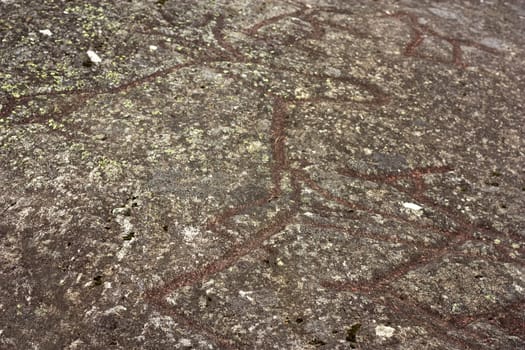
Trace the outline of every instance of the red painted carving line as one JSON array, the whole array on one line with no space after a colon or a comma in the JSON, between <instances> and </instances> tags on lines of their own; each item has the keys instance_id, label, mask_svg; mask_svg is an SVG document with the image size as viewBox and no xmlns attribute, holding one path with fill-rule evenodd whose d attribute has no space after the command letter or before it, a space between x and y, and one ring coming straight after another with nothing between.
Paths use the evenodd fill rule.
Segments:
<instances>
[{"instance_id":1,"label":"red painted carving line","mask_svg":"<svg viewBox=\"0 0 525 350\"><path fill-rule=\"evenodd\" d=\"M383 105L389 102L389 96L377 85L367 81L351 76L344 76L336 78L326 76L325 79L331 79L337 81L339 81L359 87L370 93L374 96L374 100L370 101L371 102L365 101L360 102L364 104Z\"/></svg>"},{"instance_id":2,"label":"red painted carving line","mask_svg":"<svg viewBox=\"0 0 525 350\"><path fill-rule=\"evenodd\" d=\"M460 349L474 349L485 350L485 348L472 340L460 338L454 334L451 334L451 330L461 329L463 333L474 339L479 338L479 334L459 325L454 322L451 317L444 317L440 315L436 311L426 307L422 307L417 303L406 300L395 295L387 299L384 294L375 293L369 295L376 303L385 305L390 309L407 316L410 320L414 321L417 325L424 325L425 328L431 330L456 346Z\"/></svg>"},{"instance_id":3,"label":"red painted carving line","mask_svg":"<svg viewBox=\"0 0 525 350\"><path fill-rule=\"evenodd\" d=\"M299 223L305 226L317 228L326 229L337 231L345 234L351 237L362 238L366 238L377 241L398 243L401 242L411 242L411 241L403 239L396 237L392 237L384 235L383 236L354 229L338 225L321 223L315 221L311 219L303 219L303 221Z\"/></svg>"},{"instance_id":4,"label":"red painted carving line","mask_svg":"<svg viewBox=\"0 0 525 350\"><path fill-rule=\"evenodd\" d=\"M321 22L316 19L312 17L312 13L304 18L312 25L312 30L311 34L306 38L316 40L321 40L325 34L325 30L322 25Z\"/></svg>"},{"instance_id":5,"label":"red painted carving line","mask_svg":"<svg viewBox=\"0 0 525 350\"><path fill-rule=\"evenodd\" d=\"M463 61L463 57L462 50L458 41L456 40L446 40L452 45L453 49L452 55L453 59L453 64L459 67L465 68L468 65Z\"/></svg>"},{"instance_id":6,"label":"red painted carving line","mask_svg":"<svg viewBox=\"0 0 525 350\"><path fill-rule=\"evenodd\" d=\"M223 256L217 260L207 264L199 269L180 275L159 288L155 288L150 290L145 293L145 298L161 309L164 314L168 314L178 320L182 319L185 326L209 337L217 343L223 345L227 345L226 350L230 348L234 349L233 342L222 337L219 338L214 332L201 325L195 326L196 322L177 313L173 312L173 306L166 302L165 299L169 293L185 286L189 286L208 279L212 276L230 267L243 257L249 254L260 246L267 240L274 235L284 230L287 225L292 222L293 218L297 211L297 203L294 208L285 212L278 213L272 224L269 226L260 230L253 236L241 244L235 246ZM298 184L296 182L294 192L299 192ZM293 196L298 200L298 193Z\"/></svg>"},{"instance_id":7,"label":"red painted carving line","mask_svg":"<svg viewBox=\"0 0 525 350\"><path fill-rule=\"evenodd\" d=\"M465 253L454 251L456 247L467 241L470 237L467 232L471 231L475 228L462 218L452 213L447 209L444 214L447 218L453 216L456 222L460 227L450 234L451 238L446 245L437 250L429 250L424 254L396 268L390 272L385 277L371 283L355 282L325 282L326 285L339 290L346 289L354 290L371 291L380 290L388 287L391 283L407 273L411 271L424 266L433 261L439 260L445 255L451 253L455 255L467 255ZM430 168L415 170L405 174L390 176L387 175L384 177L390 181L409 176L413 178L414 182L417 182L415 194L411 193L400 186L392 185L398 190L413 196L421 202L427 197L423 195L424 187L421 177L424 174L430 173L437 170L441 172L451 170L446 167L439 168ZM381 176L373 175L361 175L353 171L347 170L343 172L353 177L362 178L380 183ZM425 201L426 204L438 211L435 204L430 201ZM481 256L473 255L478 258Z\"/></svg>"},{"instance_id":8,"label":"red painted carving line","mask_svg":"<svg viewBox=\"0 0 525 350\"><path fill-rule=\"evenodd\" d=\"M421 307L418 303L408 300L403 296L396 295L395 291L391 287L389 294L385 294L380 291L365 291L366 295L364 297L374 302L374 304L383 305L392 311L396 322L403 323L410 322L414 325L419 325L430 331L430 333L442 337L458 347L458 349L477 349L482 350L479 344L467 339L463 339L449 332L452 330L462 329L463 333L468 335L472 338L477 338L478 334L454 322L452 317L443 317L434 310L427 308ZM323 286L337 295L340 291L331 287L330 283L324 282ZM360 290L352 290L353 293L364 292Z\"/></svg>"},{"instance_id":9,"label":"red painted carving line","mask_svg":"<svg viewBox=\"0 0 525 350\"><path fill-rule=\"evenodd\" d=\"M252 208L261 206L269 202L274 196L270 193L254 201L247 203L242 204L231 208L226 209L219 214L207 221L207 229L214 231L219 230L219 226L224 225L228 219L232 217L240 214Z\"/></svg>"},{"instance_id":10,"label":"red painted carving line","mask_svg":"<svg viewBox=\"0 0 525 350\"><path fill-rule=\"evenodd\" d=\"M373 99L369 100L356 100L350 97L339 97L333 98L325 96L308 98L300 100L294 100L294 103L302 103L300 104L309 103L326 102L343 103L350 102L354 103L379 106L388 103L389 97L384 93L380 87L372 83L366 82L357 78L350 76L338 77L338 78L321 75L317 76L314 76L307 73L302 73L296 72L305 76L314 77L317 79L321 79L341 82L358 87L372 94Z\"/></svg>"},{"instance_id":11,"label":"red painted carving line","mask_svg":"<svg viewBox=\"0 0 525 350\"><path fill-rule=\"evenodd\" d=\"M307 5L300 1L294 0L284 0L282 1L291 5L300 7L301 9L306 10L312 6L308 5Z\"/></svg>"},{"instance_id":12,"label":"red painted carving line","mask_svg":"<svg viewBox=\"0 0 525 350\"><path fill-rule=\"evenodd\" d=\"M432 230L442 234L446 233L442 229L431 224L420 224L420 223L411 221L398 215L390 214L390 213L372 209L367 206L348 201L333 194L320 186L308 177L304 171L294 170L297 174L298 178L302 180L307 186L320 195L324 198L342 205L352 209L366 212L388 218L404 222L408 224L416 227L422 229Z\"/></svg>"},{"instance_id":13,"label":"red painted carving line","mask_svg":"<svg viewBox=\"0 0 525 350\"><path fill-rule=\"evenodd\" d=\"M79 99L81 104L91 97L96 95L95 91L85 90L77 90L55 91L44 93L29 94L24 96L8 98L8 102L0 112L0 118L6 118L19 106L24 106L32 100L30 98L46 96L63 96L76 95L83 96ZM34 120L46 120L50 118L49 116L41 114L35 114L20 120L14 119L10 121L16 124L26 124L30 123ZM53 116L55 118L66 113L74 111L80 107L73 104L68 104L65 110L59 113L54 113Z\"/></svg>"},{"instance_id":14,"label":"red painted carving line","mask_svg":"<svg viewBox=\"0 0 525 350\"><path fill-rule=\"evenodd\" d=\"M332 28L338 29L361 39L369 38L369 34L364 32L359 31L357 28L354 28L344 25L328 20L323 20L322 23Z\"/></svg>"},{"instance_id":15,"label":"red painted carving line","mask_svg":"<svg viewBox=\"0 0 525 350\"><path fill-rule=\"evenodd\" d=\"M453 171L452 167L444 166L439 167L430 167L415 169L411 171L402 173L395 174L373 175L363 174L351 169L338 169L338 173L342 175L374 182L378 184L388 184L400 192L406 194L422 204L425 204L442 213L441 206L427 198L424 194L425 186L422 176L426 174L431 174L444 173ZM394 183L401 179L405 179L412 180L413 192L400 185Z\"/></svg>"},{"instance_id":16,"label":"red painted carving line","mask_svg":"<svg viewBox=\"0 0 525 350\"><path fill-rule=\"evenodd\" d=\"M469 39L463 39L450 37L442 34L432 29L427 25L421 24L417 21L417 17L411 14L409 14L413 16L413 20L412 22L415 26L419 26L423 30L431 35L448 42L453 46L458 48L461 52L461 46L466 46L475 47L479 49L495 55L503 54L496 49L492 48Z\"/></svg>"},{"instance_id":17,"label":"red painted carving line","mask_svg":"<svg viewBox=\"0 0 525 350\"><path fill-rule=\"evenodd\" d=\"M233 208L229 208L213 218L208 223L208 229L212 230L217 229L219 225L223 224L230 218L254 207L263 205L276 198L280 197L282 193L281 186L282 173L288 167L287 162L285 148L285 123L286 105L284 101L278 97L274 97L273 113L271 127L271 139L272 155L273 159L271 169L272 182L273 186L269 193L261 198L249 203L242 204Z\"/></svg>"},{"instance_id":18,"label":"red painted carving line","mask_svg":"<svg viewBox=\"0 0 525 350\"><path fill-rule=\"evenodd\" d=\"M437 261L448 255L452 255L456 257L462 257L485 258L485 257L475 254L466 253L455 249L457 245L465 242L461 239L457 239L443 244L438 244L431 248L427 248L422 252L417 252L406 262L395 267L382 275L376 276L370 280L352 281L323 281L322 284L327 287L337 290L350 290L354 292L364 292L368 293L385 291L385 289L392 290L392 283L404 276L409 272L422 268L433 262Z\"/></svg>"},{"instance_id":19,"label":"red painted carving line","mask_svg":"<svg viewBox=\"0 0 525 350\"><path fill-rule=\"evenodd\" d=\"M170 308L168 304L159 303L159 296L166 296L166 294L182 286L193 284L227 268L232 265L242 257L259 247L262 243L273 235L283 230L292 219L297 210L297 208L278 214L273 224L266 228L261 230L255 235L242 244L234 246L222 259L208 264L199 270L184 274L173 280L161 289L152 290L148 294L152 300L156 300L155 304L164 309ZM284 116L286 112L286 105L284 101L280 100L276 100L275 104L274 119L272 131L272 152L274 156L274 165L272 169L272 178L275 185L274 191L277 195L280 194L280 188L278 184L282 177L282 172L287 166L285 150L285 133ZM184 67L188 67L197 64L197 61L184 64L174 66L167 69L158 71L142 78L125 83L117 87L95 92L78 90L63 92L54 92L53 95L77 94L84 93L88 94L87 98L104 93L114 93L128 89L170 73ZM298 195L300 191L298 183L292 177L292 182L294 186L296 206L299 200ZM191 322L189 326L203 332L212 337L214 335ZM215 34L218 39L222 38L220 34L220 23L219 21ZM223 341L222 344L228 344ZM53 94L45 94L49 96Z\"/></svg>"},{"instance_id":20,"label":"red painted carving line","mask_svg":"<svg viewBox=\"0 0 525 350\"><path fill-rule=\"evenodd\" d=\"M464 327L475 321L480 322L478 321L484 320L489 323L497 324L497 318L504 318L514 312L522 316L521 321L515 320L511 320L512 332L517 333L521 332L521 336L525 336L525 321L525 302L525 298L522 297L512 302L497 307L489 312L478 313L474 315L458 316L453 316L452 319L455 323ZM521 322L521 327L519 327L519 322Z\"/></svg>"},{"instance_id":21,"label":"red painted carving line","mask_svg":"<svg viewBox=\"0 0 525 350\"><path fill-rule=\"evenodd\" d=\"M324 198L342 205L355 210L363 210L363 207L358 205L354 203L338 197L321 187L316 183L302 170L294 169L293 173L296 177L302 181L310 188L319 194Z\"/></svg>"},{"instance_id":22,"label":"red painted carving line","mask_svg":"<svg viewBox=\"0 0 525 350\"><path fill-rule=\"evenodd\" d=\"M297 211L296 207L288 211L279 213L272 224L266 228L262 229L249 239L241 244L234 246L229 252L219 259L206 265L201 268L178 276L159 288L151 289L145 293L145 298L161 309L165 314L166 312L177 320L181 320L181 315L173 312L173 306L165 301L166 296L170 293L185 286L190 286L207 279L211 276L224 270L235 264L241 258L249 254L263 244L267 240L274 235L284 230L287 225L292 222L294 216ZM232 347L233 342L216 336L215 332L208 330L203 326L199 325L195 328L195 322L186 317L182 317L183 323L189 328L203 333L219 344L224 344ZM296 183L294 192L300 191ZM298 197L298 193L294 196Z\"/></svg>"},{"instance_id":23,"label":"red painted carving line","mask_svg":"<svg viewBox=\"0 0 525 350\"><path fill-rule=\"evenodd\" d=\"M452 172L454 169L448 166L430 166L412 170L407 172L395 173L387 173L379 175L361 173L349 168L342 168L338 169L338 173L342 175L350 177L357 178L374 182L382 182L391 183L400 179L417 179L426 174L432 174Z\"/></svg>"},{"instance_id":24,"label":"red painted carving line","mask_svg":"<svg viewBox=\"0 0 525 350\"><path fill-rule=\"evenodd\" d=\"M300 186L292 177L293 195L293 209L285 212L279 213L270 226L261 230L255 235L239 245L234 246L229 252L219 259L197 270L182 275L170 281L160 289L152 290L153 294L165 295L181 287L194 284L209 277L210 276L226 269L235 263L242 257L248 254L259 246L265 241L275 234L283 230L298 211ZM274 187L270 194L272 196L279 196L281 192L280 185L283 170L287 167L287 163L285 149L285 122L286 106L283 100L275 97L271 129L272 140L271 138L273 159L272 170L272 180ZM233 215L247 208L240 207L227 210L217 217L216 222L223 222ZM256 204L265 200L267 201L269 197L263 197L262 199L254 202ZM217 224L212 223L212 227Z\"/></svg>"},{"instance_id":25,"label":"red painted carving line","mask_svg":"<svg viewBox=\"0 0 525 350\"><path fill-rule=\"evenodd\" d=\"M231 61L243 62L246 61L246 57L243 55L227 41L224 38L224 17L225 16L221 15L216 18L216 24L212 30L214 37L219 46L223 48L230 55L226 57Z\"/></svg>"},{"instance_id":26,"label":"red painted carving line","mask_svg":"<svg viewBox=\"0 0 525 350\"><path fill-rule=\"evenodd\" d=\"M389 272L388 276L365 286L363 283L360 283L362 289L367 290L375 290L385 287L393 281L406 274L408 271L413 270L428 264L431 261L436 261L449 252L450 248L457 246L465 242L469 236L465 233L465 227L460 223L460 227L454 232L449 233L450 239L445 246L437 250L428 250L425 255L419 256ZM449 167L430 167L428 168L418 169L411 171L407 174L385 175L383 178L388 180L383 183L388 183L398 190L414 197L415 195L402 187L391 183L391 182L405 177L414 178L414 181L419 182L422 175L434 172L432 171L445 172L451 171ZM373 181L380 184L382 176L374 175L362 175L352 170L339 171L345 175L368 180ZM340 289L355 289L355 283L351 283L341 282L337 288ZM416 195L424 191L423 182L416 186Z\"/></svg>"},{"instance_id":27,"label":"red painted carving line","mask_svg":"<svg viewBox=\"0 0 525 350\"><path fill-rule=\"evenodd\" d=\"M274 102L272 122L271 125L271 139L273 160L272 173L272 180L274 184L274 187L271 194L276 197L281 195L281 183L283 172L288 166L285 147L286 138L285 129L285 118L287 110L285 102L281 98L276 97Z\"/></svg>"},{"instance_id":28,"label":"red painted carving line","mask_svg":"<svg viewBox=\"0 0 525 350\"><path fill-rule=\"evenodd\" d=\"M200 23L197 21L193 21L191 25L192 25L192 28L199 28L206 27L210 23L212 22L214 18L213 14L209 13L205 13L203 17L204 17ZM162 18L170 25L175 27L179 27L181 23L176 23L169 13L164 10L159 11L159 14L160 12ZM162 26L161 22L158 24Z\"/></svg>"},{"instance_id":29,"label":"red painted carving line","mask_svg":"<svg viewBox=\"0 0 525 350\"><path fill-rule=\"evenodd\" d=\"M338 169L338 173L342 175L374 182L378 184L388 184L400 192L406 194L422 204L424 204L430 207L448 217L452 214L448 208L445 213L444 207L432 201L426 196L424 195L425 187L422 176L426 174L446 173L454 170L450 167L446 166L441 167L429 167L412 170L408 172L397 174L374 175L362 174L350 169ZM412 180L413 192L400 185L394 183L401 179L407 179ZM455 215L456 222L462 223L465 225L464 221Z\"/></svg>"},{"instance_id":30,"label":"red painted carving line","mask_svg":"<svg viewBox=\"0 0 525 350\"><path fill-rule=\"evenodd\" d=\"M367 298L369 298L377 304L384 305L396 314L404 314L408 320L415 322L415 324L422 325L427 329L433 330L437 334L443 336L456 345L463 349L481 349L478 344L468 340L462 339L456 336L450 334L450 329L456 329L460 328L467 334L473 338L477 338L478 334L467 329L455 322L452 316L446 317L439 315L436 311L429 308L421 307L418 303L408 300L406 300L404 296L396 294L392 287L389 287L389 294L384 294L382 290L363 290L358 288L350 289L353 292L365 292ZM323 286L338 293L339 289L337 284L333 282L322 282ZM406 311L411 309L411 313Z\"/></svg>"},{"instance_id":31,"label":"red painted carving line","mask_svg":"<svg viewBox=\"0 0 525 350\"><path fill-rule=\"evenodd\" d=\"M244 256L250 253L261 245L272 236L281 231L291 222L298 210L300 188L298 182L291 178L293 189L292 200L294 203L292 209L284 212L278 213L272 224L264 229L259 230L256 234L240 244L236 245L227 253L219 259L207 264L201 268L181 275L173 279L160 288L153 289L146 293L147 298L154 300L162 300L170 293L184 286L189 286L209 278L209 277L226 269L234 264ZM274 187L268 196L263 197L247 206L242 205L225 211L212 221L210 227L215 228L219 223L223 223L232 216L255 205L260 205L272 198L281 194L280 183L282 176L282 172L287 165L285 149L285 122L286 104L280 99L275 97L271 131L271 137L273 161L272 168L272 180ZM160 308L170 310L170 306L164 303Z\"/></svg>"},{"instance_id":32,"label":"red painted carving line","mask_svg":"<svg viewBox=\"0 0 525 350\"><path fill-rule=\"evenodd\" d=\"M520 298L515 301L493 311L482 314L481 317L487 322L503 328L507 330L512 334L519 337L525 342L525 298ZM458 323L467 325L473 320L458 318ZM477 321L479 321L479 315L476 315Z\"/></svg>"},{"instance_id":33,"label":"red painted carving line","mask_svg":"<svg viewBox=\"0 0 525 350\"><path fill-rule=\"evenodd\" d=\"M232 247L229 251L220 258L198 269L182 274L166 283L164 286L150 290L147 294L148 298L163 298L175 290L183 287L192 285L205 280L214 275L230 267L243 257L247 255L257 248L274 235L285 229L286 226L291 223L297 212L298 202L293 204L291 209L278 213L270 225L260 230L253 236L249 238L245 241ZM300 191L296 183L294 192ZM293 195L298 201L298 194Z\"/></svg>"},{"instance_id":34,"label":"red painted carving line","mask_svg":"<svg viewBox=\"0 0 525 350\"><path fill-rule=\"evenodd\" d=\"M282 219L275 221L273 225L268 229L261 231L253 237L241 245L237 245L227 254L219 260L208 264L198 270L184 274L172 280L160 289L150 291L149 295L157 295L157 297L164 297L169 293L183 286L193 284L229 267L236 262L243 256L249 253L274 234L284 229L286 222L290 220L298 210L296 208L288 213L288 220ZM272 154L274 158L272 169L272 181L274 184L273 196L279 196L281 192L280 183L283 172L288 166L285 150L285 127L284 123L286 111L286 104L283 100L276 98L274 104L274 109L271 132ZM218 43L230 53L235 49L221 42L222 34L222 27L219 22L214 33ZM226 211L218 217L217 222L225 221L237 212L247 209L241 206L236 209ZM366 83L350 78L355 85L364 86L370 89L377 99L382 101L384 94L381 95L376 92L381 90L372 88ZM300 188L296 179L292 176L292 181L296 198L296 206L298 205ZM260 204L264 198L253 203L253 204ZM253 31L257 31L258 27L252 27Z\"/></svg>"},{"instance_id":35,"label":"red painted carving line","mask_svg":"<svg viewBox=\"0 0 525 350\"><path fill-rule=\"evenodd\" d=\"M407 12L400 11L395 13L382 16L380 17L393 17L399 19L403 18L408 18L408 24L413 33L412 37L405 47L404 54L408 56L418 57L424 59L436 62L448 64L452 64L460 68L466 67L467 65L463 60L461 46L465 46L474 47L489 53L498 55L501 54L499 51L471 40L454 38L443 35L432 29L427 25L419 23L417 16ZM417 48L423 43L426 34L447 42L452 46L451 60L445 60L423 54L417 52Z\"/></svg>"},{"instance_id":36,"label":"red painted carving line","mask_svg":"<svg viewBox=\"0 0 525 350\"><path fill-rule=\"evenodd\" d=\"M172 317L174 321L185 327L196 331L211 340L222 349L231 350L237 350L243 348L247 348L245 344L239 344L230 339L228 339L221 335L216 333L214 330L198 321L190 318L180 313L173 311L173 305L162 299L150 299L151 302L157 307L165 311L165 315Z\"/></svg>"},{"instance_id":37,"label":"red painted carving line","mask_svg":"<svg viewBox=\"0 0 525 350\"><path fill-rule=\"evenodd\" d=\"M182 48L181 52L185 55L189 57L194 61L200 61L211 60L216 59L223 56L223 53L219 49L212 47L207 47L206 51L193 52L188 48L197 46L198 47L206 47L206 43L204 41L196 39L194 40L190 40L178 35L174 34L169 34L158 31L154 29L149 30L135 30L134 33L150 36L155 36L172 39L178 44L183 47Z\"/></svg>"},{"instance_id":38,"label":"red painted carving line","mask_svg":"<svg viewBox=\"0 0 525 350\"><path fill-rule=\"evenodd\" d=\"M105 93L114 93L123 91L137 86L146 82L154 81L156 79L168 75L184 68L186 68L199 65L199 63L195 61L190 61L190 62L178 64L167 68L159 70L138 79L127 82L115 87L107 89Z\"/></svg>"},{"instance_id":39,"label":"red painted carving line","mask_svg":"<svg viewBox=\"0 0 525 350\"><path fill-rule=\"evenodd\" d=\"M459 214L454 209L447 207L432 200L422 193L416 193L412 196L420 203L433 208L434 210L451 219L461 226L456 231L461 231L470 232L479 231L493 238L499 238L506 236L517 241L521 241L521 237L519 234L511 232L502 232L492 228L483 227L482 225L472 223ZM404 189L401 186L393 185L393 187L401 191Z\"/></svg>"},{"instance_id":40,"label":"red painted carving line","mask_svg":"<svg viewBox=\"0 0 525 350\"><path fill-rule=\"evenodd\" d=\"M254 36L258 32L260 28L267 26L288 17L298 17L305 12L305 8L291 12L280 14L261 21L249 28L244 30L245 33L250 36Z\"/></svg>"},{"instance_id":41,"label":"red painted carving line","mask_svg":"<svg viewBox=\"0 0 525 350\"><path fill-rule=\"evenodd\" d=\"M422 32L416 29L413 29L414 33L413 38L409 41L405 47L404 54L407 56L412 56L416 55L415 49L424 41L424 37Z\"/></svg>"},{"instance_id":42,"label":"red painted carving line","mask_svg":"<svg viewBox=\"0 0 525 350\"><path fill-rule=\"evenodd\" d=\"M19 100L13 97L8 97L6 102L2 102L2 110L0 110L0 118L6 118L14 109L17 105L16 101ZM27 103L28 102L24 100L27 98L19 98L23 103Z\"/></svg>"},{"instance_id":43,"label":"red painted carving line","mask_svg":"<svg viewBox=\"0 0 525 350\"><path fill-rule=\"evenodd\" d=\"M270 94L270 95L287 103L299 104L321 102L339 102L344 103L348 102L369 105L374 105L378 106L383 105L389 102L390 98L379 86L373 83L351 76L332 77L324 74L314 74L307 71L300 71L294 68L286 66L278 66L274 64L261 62L255 59L250 61L250 63L257 64L270 70L283 71L288 72L312 79L321 80L326 80L328 79L355 86L369 92L374 98L370 100L364 100L358 101L351 98L342 97L332 98L326 96L301 99L280 97L274 94ZM268 92L259 88L256 88L264 94L268 94Z\"/></svg>"},{"instance_id":44,"label":"red painted carving line","mask_svg":"<svg viewBox=\"0 0 525 350\"><path fill-rule=\"evenodd\" d=\"M90 99L102 95L120 92L137 86L146 82L155 80L159 77L167 75L186 67L197 65L196 61L180 64L165 69L154 72L135 80L129 81L115 87L97 90L91 89L77 89L29 94L16 98L12 98L7 107L0 112L0 117L6 117L18 106L27 104L31 98L37 97L48 96L52 97L59 96L79 95L83 96L78 104L68 106L65 112L58 114L60 115L77 110L81 107L81 105ZM17 123L22 124L27 124L34 120L42 119L46 119L46 115L34 115ZM52 115L56 118L56 114Z\"/></svg>"},{"instance_id":45,"label":"red painted carving line","mask_svg":"<svg viewBox=\"0 0 525 350\"><path fill-rule=\"evenodd\" d=\"M84 103L95 95L90 93L86 93L82 94L78 94L75 103L69 102L61 111L55 112L50 112L46 114L35 114L28 116L24 118L16 119L12 119L11 122L14 125L21 125L35 123L43 123L47 122L50 118L57 119L61 119L65 115L73 113L80 109ZM53 131L66 135L68 135L66 131L59 129Z\"/></svg>"},{"instance_id":46,"label":"red painted carving line","mask_svg":"<svg viewBox=\"0 0 525 350\"><path fill-rule=\"evenodd\" d=\"M322 217L330 217L334 214L340 214L336 217L340 218L344 218L353 219L352 216L355 212L355 210L346 207L342 208L334 208L323 205L319 203L315 202L316 203L309 203L309 208L314 212L318 214Z\"/></svg>"},{"instance_id":47,"label":"red painted carving line","mask_svg":"<svg viewBox=\"0 0 525 350\"><path fill-rule=\"evenodd\" d=\"M311 34L304 38L318 40L324 36L325 32L323 25L329 24L327 25L333 24L333 26L337 26L337 24L327 21L321 21L315 18L315 15L321 12L326 12L342 14L351 14L351 11L328 6L313 7L302 3L293 3L302 8L296 11L277 15L266 20L260 22L250 28L243 30L247 35L254 36L261 28L280 21L288 17L292 18L293 17L301 19L313 26ZM354 32L354 30L343 26L339 26L339 29L343 29L346 31ZM294 42L285 42L285 44L291 44Z\"/></svg>"},{"instance_id":48,"label":"red painted carving line","mask_svg":"<svg viewBox=\"0 0 525 350\"><path fill-rule=\"evenodd\" d=\"M457 211L435 202L425 195L424 192L426 189L422 177L425 174L436 173L440 173L452 171L452 168L446 166L444 167L433 167L413 170L413 171L407 174L409 176L395 175L388 178L390 185L399 191L411 196L420 203L430 207L441 214L459 224L461 226L456 231L470 232L478 230L494 238L501 238L504 234L517 241L521 241L521 237L517 234L511 232L503 233L492 228L490 229L477 225L471 223L457 213ZM412 179L416 191L410 191L399 185L395 184L392 182L404 177ZM355 172L351 172L348 170L343 170L340 174L356 174ZM368 180L377 182L378 181L371 178ZM351 175L353 177L357 176Z\"/></svg>"}]
</instances>

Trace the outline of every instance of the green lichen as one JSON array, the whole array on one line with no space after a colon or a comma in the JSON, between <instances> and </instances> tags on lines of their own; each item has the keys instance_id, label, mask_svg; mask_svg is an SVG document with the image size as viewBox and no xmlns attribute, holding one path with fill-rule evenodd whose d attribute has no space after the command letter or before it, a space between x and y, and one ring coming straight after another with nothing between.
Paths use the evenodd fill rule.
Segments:
<instances>
[{"instance_id":1,"label":"green lichen","mask_svg":"<svg viewBox=\"0 0 525 350\"><path fill-rule=\"evenodd\" d=\"M2 84L0 87L1 90L9 94L13 97L15 98L19 98L21 95L20 88L21 87L14 84L8 83L9 82Z\"/></svg>"},{"instance_id":2,"label":"green lichen","mask_svg":"<svg viewBox=\"0 0 525 350\"><path fill-rule=\"evenodd\" d=\"M49 119L47 123L48 127L52 129L53 130L60 130L64 129L64 124L56 122L55 120L51 119Z\"/></svg>"},{"instance_id":3,"label":"green lichen","mask_svg":"<svg viewBox=\"0 0 525 350\"><path fill-rule=\"evenodd\" d=\"M114 85L119 85L121 82L123 78L122 74L119 73L114 71L108 71L104 74L104 78L111 84Z\"/></svg>"}]
</instances>

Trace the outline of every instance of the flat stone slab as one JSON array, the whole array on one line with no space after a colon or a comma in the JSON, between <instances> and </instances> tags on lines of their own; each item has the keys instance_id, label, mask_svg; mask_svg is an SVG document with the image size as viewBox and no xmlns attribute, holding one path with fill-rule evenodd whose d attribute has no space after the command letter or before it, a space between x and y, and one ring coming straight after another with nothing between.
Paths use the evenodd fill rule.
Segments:
<instances>
[{"instance_id":1,"label":"flat stone slab","mask_svg":"<svg viewBox=\"0 0 525 350\"><path fill-rule=\"evenodd\" d=\"M524 145L525 5L519 1L167 1L33 1L1 0L0 11L0 349L523 349L525 345L525 149Z\"/></svg>"}]
</instances>

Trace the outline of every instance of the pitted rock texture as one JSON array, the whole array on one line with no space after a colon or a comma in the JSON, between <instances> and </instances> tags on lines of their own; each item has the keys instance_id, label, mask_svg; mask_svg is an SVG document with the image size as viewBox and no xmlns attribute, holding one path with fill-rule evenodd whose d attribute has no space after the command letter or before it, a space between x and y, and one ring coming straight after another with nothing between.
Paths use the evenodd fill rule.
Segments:
<instances>
[{"instance_id":1,"label":"pitted rock texture","mask_svg":"<svg viewBox=\"0 0 525 350\"><path fill-rule=\"evenodd\" d=\"M524 273L525 201L524 145L525 5L519 1L171 1L28 1L0 0L0 282L0 349L522 349L525 344L525 277Z\"/></svg>"}]
</instances>

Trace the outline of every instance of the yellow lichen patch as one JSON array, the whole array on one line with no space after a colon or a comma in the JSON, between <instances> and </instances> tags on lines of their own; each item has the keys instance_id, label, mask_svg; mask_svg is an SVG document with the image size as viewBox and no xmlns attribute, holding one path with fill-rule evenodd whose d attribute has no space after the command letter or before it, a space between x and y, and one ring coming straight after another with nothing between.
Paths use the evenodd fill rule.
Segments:
<instances>
[{"instance_id":1,"label":"yellow lichen patch","mask_svg":"<svg viewBox=\"0 0 525 350\"><path fill-rule=\"evenodd\" d=\"M127 161L120 162L116 160L109 158L103 155L98 161L97 165L100 172L104 174L108 177L114 179L118 177L123 174L124 169L127 165Z\"/></svg>"},{"instance_id":2,"label":"yellow lichen patch","mask_svg":"<svg viewBox=\"0 0 525 350\"><path fill-rule=\"evenodd\" d=\"M302 100L310 98L311 95L310 94L307 90L301 87L299 87L294 90L295 99Z\"/></svg>"},{"instance_id":3,"label":"yellow lichen patch","mask_svg":"<svg viewBox=\"0 0 525 350\"><path fill-rule=\"evenodd\" d=\"M264 144L258 140L250 142L247 142L245 146L248 153L253 154L259 152L264 149Z\"/></svg>"},{"instance_id":4,"label":"yellow lichen patch","mask_svg":"<svg viewBox=\"0 0 525 350\"><path fill-rule=\"evenodd\" d=\"M52 129L53 130L60 130L64 129L64 124L54 121L56 120L50 119L49 119L47 123L48 127Z\"/></svg>"}]
</instances>

